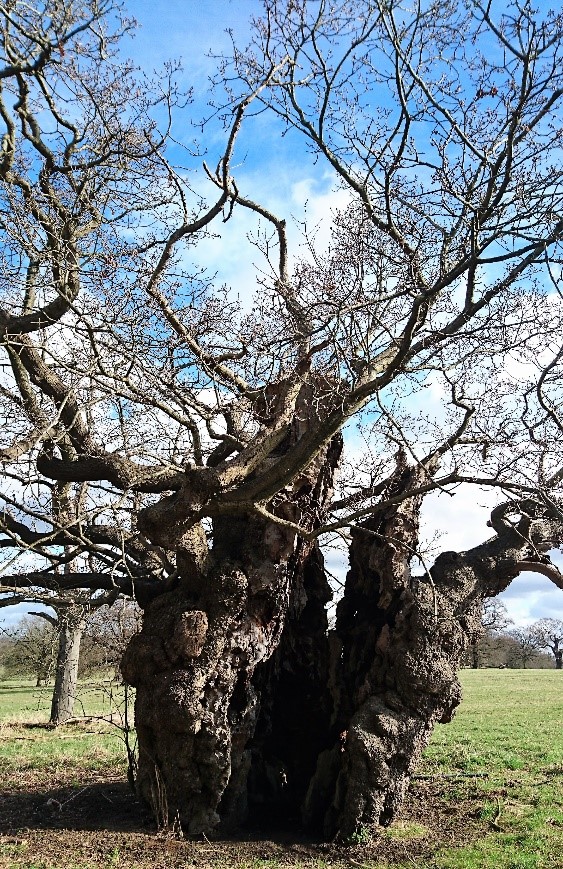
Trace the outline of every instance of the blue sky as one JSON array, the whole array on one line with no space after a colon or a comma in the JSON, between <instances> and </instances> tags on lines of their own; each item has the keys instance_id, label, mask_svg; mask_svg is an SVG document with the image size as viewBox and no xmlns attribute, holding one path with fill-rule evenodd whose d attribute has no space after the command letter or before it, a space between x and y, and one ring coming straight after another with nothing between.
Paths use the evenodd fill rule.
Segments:
<instances>
[{"instance_id":1,"label":"blue sky","mask_svg":"<svg viewBox=\"0 0 563 869\"><path fill-rule=\"evenodd\" d=\"M135 36L124 44L124 52L148 73L159 69L170 58L183 62L182 82L194 89L194 104L184 111L174 129L175 137L186 142L200 135L190 121L206 115L209 76L215 71L215 62L207 55L229 50L230 40L227 30L231 29L240 42L246 42L249 16L260 13L261 4L256 0L161 0L157 3L140 0L127 0L126 9L140 24ZM334 192L330 173L312 161L294 136L281 142L272 125L263 116L252 124L252 135L242 140L235 159L235 173L245 184L245 193L265 203L281 217L303 219L306 204L310 223L321 223L321 242L328 232L330 209L342 203L343 194ZM428 537L438 530L442 533L438 549L465 549L485 540L491 533L485 524L496 496L466 487L452 498L437 495L427 499L422 513ZM242 292L253 285L255 272L245 236L253 224L251 215L235 213L235 217L221 232L221 241L212 240L199 247L196 255L213 271L217 266L217 251L220 250L220 279L237 284ZM546 616L563 618L563 595L545 578L526 573L515 582L502 598L516 623L524 623ZM218 126L211 126L203 132L210 163L220 155L224 141ZM346 570L344 559L330 555L330 568L342 577ZM0 619L9 622L21 616L20 608L0 612ZM291 230L294 244L299 243L296 225Z\"/></svg>"}]
</instances>

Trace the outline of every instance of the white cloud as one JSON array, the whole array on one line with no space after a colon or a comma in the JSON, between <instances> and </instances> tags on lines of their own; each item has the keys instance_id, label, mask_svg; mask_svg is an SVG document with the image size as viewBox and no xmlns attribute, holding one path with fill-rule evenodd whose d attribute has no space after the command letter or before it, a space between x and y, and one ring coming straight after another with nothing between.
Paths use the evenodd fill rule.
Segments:
<instances>
[{"instance_id":1,"label":"white cloud","mask_svg":"<svg viewBox=\"0 0 563 869\"><path fill-rule=\"evenodd\" d=\"M263 172L241 172L235 176L241 195L264 205L278 218L286 219L290 268L301 258L307 258L307 250L304 240L302 223L306 223L307 231L315 231L316 249L321 251L329 245L333 211L345 206L351 200L348 192L335 189L335 177L328 173L319 180L307 175L296 179L293 172L280 172L271 177ZM271 235L273 228L267 221L248 209L238 206L226 222L213 227L214 236L199 241L196 251L188 251L185 257L186 264L193 256L199 267L205 268L209 276L217 274L216 285L227 284L245 307L250 305L259 280L267 271L268 266L262 254L250 241L260 229ZM277 250L274 254L274 265L277 265Z\"/></svg>"},{"instance_id":2,"label":"white cloud","mask_svg":"<svg viewBox=\"0 0 563 869\"><path fill-rule=\"evenodd\" d=\"M431 494L424 500L421 517L422 538L428 542L439 535L432 547L433 557L428 559L431 565L437 553L447 551L464 551L486 541L494 533L487 523L492 509L501 497L498 492L488 491L467 485L459 488L453 497L442 493ZM515 626L524 626L545 617L563 618L563 593L545 577L531 572L522 574L512 582L508 589L500 596ZM346 553L328 550L326 554L327 567L343 584L348 568ZM563 567L563 555L553 552L553 560ZM339 597L342 591L335 588L335 597Z\"/></svg>"},{"instance_id":3,"label":"white cloud","mask_svg":"<svg viewBox=\"0 0 563 869\"><path fill-rule=\"evenodd\" d=\"M425 498L422 511L422 528L424 534L429 540L436 531L441 535L437 544L437 551L463 551L479 544L493 536L493 532L487 525L491 510L502 498L499 492L482 490L476 487L461 486L453 497L438 492ZM525 625L544 617L563 618L563 594L546 577L530 572L519 575L501 596L509 615L517 626ZM561 554L553 553L553 560L561 562Z\"/></svg>"},{"instance_id":4,"label":"white cloud","mask_svg":"<svg viewBox=\"0 0 563 869\"><path fill-rule=\"evenodd\" d=\"M437 544L437 551L464 551L483 542L494 535L487 523L491 511L501 498L498 492L467 485L462 485L452 495L441 492L433 493L425 498L421 513L421 521L423 536L430 541L436 533L440 535Z\"/></svg>"},{"instance_id":5,"label":"white cloud","mask_svg":"<svg viewBox=\"0 0 563 869\"><path fill-rule=\"evenodd\" d=\"M511 586L500 596L516 626L524 626L542 618L552 618L563 619L563 593L554 586L548 579L533 573L525 573L512 582Z\"/></svg>"}]
</instances>

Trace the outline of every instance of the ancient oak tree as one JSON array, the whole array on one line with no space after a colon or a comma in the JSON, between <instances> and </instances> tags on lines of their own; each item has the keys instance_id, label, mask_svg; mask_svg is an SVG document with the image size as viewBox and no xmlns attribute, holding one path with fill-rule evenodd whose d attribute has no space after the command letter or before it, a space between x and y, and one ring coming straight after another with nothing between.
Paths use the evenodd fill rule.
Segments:
<instances>
[{"instance_id":1,"label":"ancient oak tree","mask_svg":"<svg viewBox=\"0 0 563 869\"><path fill-rule=\"evenodd\" d=\"M130 26L111 0L42 0L38 10L14 0L1 7L0 162L3 511L0 518L4 599L39 590L134 596L144 610L143 631L132 639L121 663L125 679L137 688L138 792L168 822L178 822L186 835L209 834L243 822L248 809L300 820L332 837L392 821L435 722L449 720L461 697L455 670L479 630L482 604L524 570L540 570L563 589L563 579L548 555L562 540L561 382L563 191L563 19L516 0L497 10L476 0L414 5L387 0L265 0L244 46L219 59L211 107L195 147L189 94L182 93L172 65L152 82L118 59L117 48ZM464 483L498 492L489 538L467 552L444 552L430 565L419 547L419 509L432 491L453 494ZM258 194L244 163L258 157L252 137L260 141L260 174L275 177L285 148L339 191L328 243ZM247 262L256 264L255 286L224 286L197 262L202 239L208 250L218 226L225 237L242 213L255 222ZM336 537L349 551L349 569L332 630L326 618L331 593L320 544Z\"/></svg>"}]
</instances>

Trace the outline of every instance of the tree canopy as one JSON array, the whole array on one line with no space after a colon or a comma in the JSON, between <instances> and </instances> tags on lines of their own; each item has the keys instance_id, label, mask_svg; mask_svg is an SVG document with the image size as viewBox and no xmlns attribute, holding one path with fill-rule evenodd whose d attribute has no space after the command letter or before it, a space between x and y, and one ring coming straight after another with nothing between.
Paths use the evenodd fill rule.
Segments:
<instances>
[{"instance_id":1,"label":"tree canopy","mask_svg":"<svg viewBox=\"0 0 563 869\"><path fill-rule=\"evenodd\" d=\"M478 2L455 10L422 7L417 14L375 3L266 4L250 47L222 64L217 81L226 125L223 150L210 154L209 189L203 194L177 162L182 155L150 116L155 107L181 101L170 77L151 86L115 58L115 44L128 25L115 19L119 11L109 3L47 3L39 19L19 3L4 14L2 86L2 250L4 381L4 548L41 557L43 579L80 555L95 587L165 579L176 567L146 542L165 513L174 526L241 509L271 515L270 502L355 415L368 449L345 467L340 494L320 526L294 525L305 536L348 527L381 505L399 453L424 469L416 490L450 489L464 480L500 489L515 500L536 495L554 505L561 479L559 401L561 204L559 19L535 20L527 6L507 10L497 21ZM265 109L306 138L349 192L349 204L335 214L330 246L304 257L287 249L286 215L275 215L236 185L236 148L240 127ZM251 309L197 268L197 241L234 209L251 209L262 219L256 244L262 252ZM271 458L285 435L301 387L314 387L322 418L287 456ZM441 404L427 416L421 408L430 383ZM163 539L155 544L171 551L176 541ZM140 535L132 528L131 513L138 514Z\"/></svg>"}]
</instances>

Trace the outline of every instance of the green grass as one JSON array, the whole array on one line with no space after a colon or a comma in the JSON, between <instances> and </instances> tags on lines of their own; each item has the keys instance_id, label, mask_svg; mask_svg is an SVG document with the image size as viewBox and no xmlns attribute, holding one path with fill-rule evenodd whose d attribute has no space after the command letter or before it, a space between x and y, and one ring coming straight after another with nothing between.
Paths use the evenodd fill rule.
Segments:
<instances>
[{"instance_id":1,"label":"green grass","mask_svg":"<svg viewBox=\"0 0 563 869\"><path fill-rule=\"evenodd\" d=\"M454 802L472 799L480 808L480 815L491 831L467 847L443 849L430 863L421 863L419 868L460 869L558 869L563 866L563 673L546 670L483 671L463 671L461 678L464 690L464 700L452 724L438 726L427 750L420 772L432 775L461 775L444 791L444 799Z\"/></svg>"},{"instance_id":2,"label":"green grass","mask_svg":"<svg viewBox=\"0 0 563 869\"><path fill-rule=\"evenodd\" d=\"M487 772L563 766L563 734L561 727L563 716L563 673L546 670L484 670L480 671L465 671L461 674L464 691L464 700L452 723L437 728L426 754L426 768L433 767L437 770Z\"/></svg>"},{"instance_id":3,"label":"green grass","mask_svg":"<svg viewBox=\"0 0 563 869\"><path fill-rule=\"evenodd\" d=\"M109 682L101 684L81 683L74 712L78 716L85 716L84 720L53 730L46 727L49 718L52 686L38 688L24 680L9 680L0 683L0 780L6 788L27 788L31 775L41 784L68 782L79 783L85 772L114 773L118 770L125 773L126 765L122 734L119 727L122 692Z\"/></svg>"},{"instance_id":4,"label":"green grass","mask_svg":"<svg viewBox=\"0 0 563 869\"><path fill-rule=\"evenodd\" d=\"M8 720L12 721L16 719L28 721L36 719L45 723L49 716L53 687L50 685L37 688L32 680L18 679L0 680L0 722ZM75 705L75 715L84 716L105 714L116 708L122 701L122 689L109 679L94 681L84 681L79 684Z\"/></svg>"},{"instance_id":5,"label":"green grass","mask_svg":"<svg viewBox=\"0 0 563 869\"><path fill-rule=\"evenodd\" d=\"M185 842L171 866L212 866L218 869L281 869L286 866L331 869L352 865L372 869L405 869L414 865L421 869L563 869L563 674L548 670L510 671L463 671L464 700L452 723L438 726L417 773L427 779L414 779L413 788L432 801L427 815L405 816L388 829L380 831L371 844L362 841L349 851L297 862L278 854L272 857L237 854L233 861L218 848L192 854ZM30 782L79 784L86 776L125 774L124 748L118 729L96 717L55 731L35 726L49 719L50 688L35 689L30 683L0 683L0 780L4 788L25 789ZM53 861L19 841L0 841L0 868L13 869L120 869L168 866L165 844L152 841L156 848L145 858L129 857L122 838L108 844L102 857L87 859L82 852L69 853L62 862ZM109 712L107 694L82 685L84 711L93 716ZM459 818L458 834L448 837L440 831L440 817ZM420 857L415 848L428 835L437 843L431 856ZM465 819L476 832L471 843L464 827ZM395 842L393 861L383 845Z\"/></svg>"}]
</instances>

